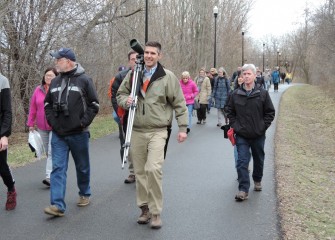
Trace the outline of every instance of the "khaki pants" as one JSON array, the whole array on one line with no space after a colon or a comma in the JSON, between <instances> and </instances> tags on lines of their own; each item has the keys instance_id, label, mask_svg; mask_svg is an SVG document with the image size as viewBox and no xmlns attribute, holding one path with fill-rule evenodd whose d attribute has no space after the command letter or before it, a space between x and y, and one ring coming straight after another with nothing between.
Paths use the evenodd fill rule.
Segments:
<instances>
[{"instance_id":1,"label":"khaki pants","mask_svg":"<svg viewBox=\"0 0 335 240\"><path fill-rule=\"evenodd\" d=\"M137 205L140 207L147 204L152 214L161 214L163 204L162 189L162 167L164 160L164 148L167 136L167 130L162 130L155 132L138 132L133 130L132 134L130 152L130 156L133 160L134 170L136 177L136 191Z\"/></svg>"}]
</instances>

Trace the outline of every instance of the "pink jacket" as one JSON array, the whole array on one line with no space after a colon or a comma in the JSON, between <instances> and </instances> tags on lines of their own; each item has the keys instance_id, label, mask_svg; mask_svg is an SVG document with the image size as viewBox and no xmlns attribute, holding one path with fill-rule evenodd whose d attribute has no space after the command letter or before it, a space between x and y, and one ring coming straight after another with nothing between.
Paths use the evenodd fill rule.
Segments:
<instances>
[{"instance_id":1,"label":"pink jacket","mask_svg":"<svg viewBox=\"0 0 335 240\"><path fill-rule=\"evenodd\" d=\"M31 99L30 106L29 114L27 124L28 127L32 127L36 125L38 129L45 130L51 130L51 128L48 123L45 116L44 105L44 101L46 94L44 87L45 86L39 85L34 91L34 92Z\"/></svg>"},{"instance_id":2,"label":"pink jacket","mask_svg":"<svg viewBox=\"0 0 335 240\"><path fill-rule=\"evenodd\" d=\"M198 89L196 83L191 79L190 78L186 84L182 81L184 80L180 80L180 83L184 96L187 105L192 104L194 103L194 99L198 93Z\"/></svg>"}]
</instances>

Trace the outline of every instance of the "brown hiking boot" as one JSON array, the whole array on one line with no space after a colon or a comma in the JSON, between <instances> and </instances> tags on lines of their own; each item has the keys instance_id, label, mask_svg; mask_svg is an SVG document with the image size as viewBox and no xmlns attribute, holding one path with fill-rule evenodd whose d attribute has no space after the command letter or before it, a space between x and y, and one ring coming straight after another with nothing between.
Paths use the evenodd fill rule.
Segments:
<instances>
[{"instance_id":1,"label":"brown hiking boot","mask_svg":"<svg viewBox=\"0 0 335 240\"><path fill-rule=\"evenodd\" d=\"M136 179L134 174L131 174L128 176L129 177L124 180L124 183L129 184L130 183L134 183Z\"/></svg>"},{"instance_id":2,"label":"brown hiking boot","mask_svg":"<svg viewBox=\"0 0 335 240\"><path fill-rule=\"evenodd\" d=\"M243 201L248 199L248 193L241 191L240 190L236 196L235 195L235 200L238 201Z\"/></svg>"},{"instance_id":3,"label":"brown hiking boot","mask_svg":"<svg viewBox=\"0 0 335 240\"><path fill-rule=\"evenodd\" d=\"M5 206L6 206L6 210L11 210L15 209L17 202L16 203L16 198L17 194L15 189L14 187L13 191L8 192L7 195L7 200Z\"/></svg>"},{"instance_id":4,"label":"brown hiking boot","mask_svg":"<svg viewBox=\"0 0 335 240\"><path fill-rule=\"evenodd\" d=\"M158 229L162 227L162 222L159 214L153 214L152 216L151 223L150 225L152 229Z\"/></svg>"},{"instance_id":5,"label":"brown hiking boot","mask_svg":"<svg viewBox=\"0 0 335 240\"><path fill-rule=\"evenodd\" d=\"M261 182L254 182L254 191L262 191L262 187Z\"/></svg>"},{"instance_id":6,"label":"brown hiking boot","mask_svg":"<svg viewBox=\"0 0 335 240\"><path fill-rule=\"evenodd\" d=\"M151 213L150 215L149 209L147 205L144 205L140 207L142 211L141 215L140 216L137 221L137 223L141 224L145 224L149 223L150 217L151 219Z\"/></svg>"}]
</instances>

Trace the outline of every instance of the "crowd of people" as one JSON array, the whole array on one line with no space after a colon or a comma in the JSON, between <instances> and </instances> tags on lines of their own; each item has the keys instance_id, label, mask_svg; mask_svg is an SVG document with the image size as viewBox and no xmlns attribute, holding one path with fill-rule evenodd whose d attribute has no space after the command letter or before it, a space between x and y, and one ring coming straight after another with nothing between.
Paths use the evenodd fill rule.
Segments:
<instances>
[{"instance_id":1,"label":"crowd of people","mask_svg":"<svg viewBox=\"0 0 335 240\"><path fill-rule=\"evenodd\" d=\"M238 191L235 197L236 202L247 200L250 186L249 165L252 155L253 163L252 177L255 191L262 191L265 133L275 117L275 110L268 92L273 84L276 93L282 77L278 67L271 71L267 68L264 73L250 63L240 67L229 77L227 72L223 67L206 69L202 67L193 80L188 71L181 72L180 79L172 72L161 65L162 47L159 42L150 41L145 44L143 56L144 63L140 89L137 96L129 156L129 176L123 181L128 184L136 183L136 202L141 212L136 223L143 224L150 223L151 228L158 229L162 227L161 213L163 209L162 169L171 132L173 115L175 116L179 130L177 136L178 142L183 143L191 133L193 114L196 110L197 124L205 126L207 116L213 107L217 109L217 127L229 126L234 148L235 165L238 178ZM50 54L55 60L55 67L47 68L44 73L41 84L36 87L31 98L27 125L30 131L37 130L41 137L47 154L45 177L42 181L50 190L50 205L43 210L47 214L59 217L64 216L66 209L65 197L67 172L70 151L73 157L76 168L77 184L79 190L77 206L82 207L89 205L91 193L90 184L89 127L99 110L99 100L92 79L86 74L84 69L76 60L75 54L71 48L62 48ZM109 97L113 106L112 115L119 127L120 149L121 162L123 158L129 108L135 103L131 95L134 68L137 63L138 53L132 50L128 54L128 67L122 67L111 81L109 88ZM11 133L11 112L9 80L0 74L1 95L0 150L0 174L8 189L6 207L7 211L16 208L16 197L15 182L7 162L8 137ZM292 74L288 72L283 80L289 85L292 80Z\"/></svg>"}]
</instances>

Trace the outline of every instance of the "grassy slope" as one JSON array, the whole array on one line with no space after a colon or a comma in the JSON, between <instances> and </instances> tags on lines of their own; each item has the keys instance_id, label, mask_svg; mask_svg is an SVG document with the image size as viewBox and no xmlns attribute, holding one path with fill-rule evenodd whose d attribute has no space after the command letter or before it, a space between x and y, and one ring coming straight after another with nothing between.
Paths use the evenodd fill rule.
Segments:
<instances>
[{"instance_id":1,"label":"grassy slope","mask_svg":"<svg viewBox=\"0 0 335 240\"><path fill-rule=\"evenodd\" d=\"M276 137L276 158L277 190L279 201L279 210L281 217L281 222L283 233L283 239L333 239L335 236L335 173L335 104L334 99L328 98L318 87L306 85L307 86L298 86L289 89L284 94L281 102Z\"/></svg>"},{"instance_id":2,"label":"grassy slope","mask_svg":"<svg viewBox=\"0 0 335 240\"><path fill-rule=\"evenodd\" d=\"M32 153L28 146L28 133L14 133L10 138L8 153L8 161L11 166L14 167L22 166L28 163L36 161L36 158L34 158L34 153ZM94 120L90 126L91 139L93 140L103 136L105 136L113 132L118 130L117 125L110 114L106 115L98 115Z\"/></svg>"}]
</instances>

